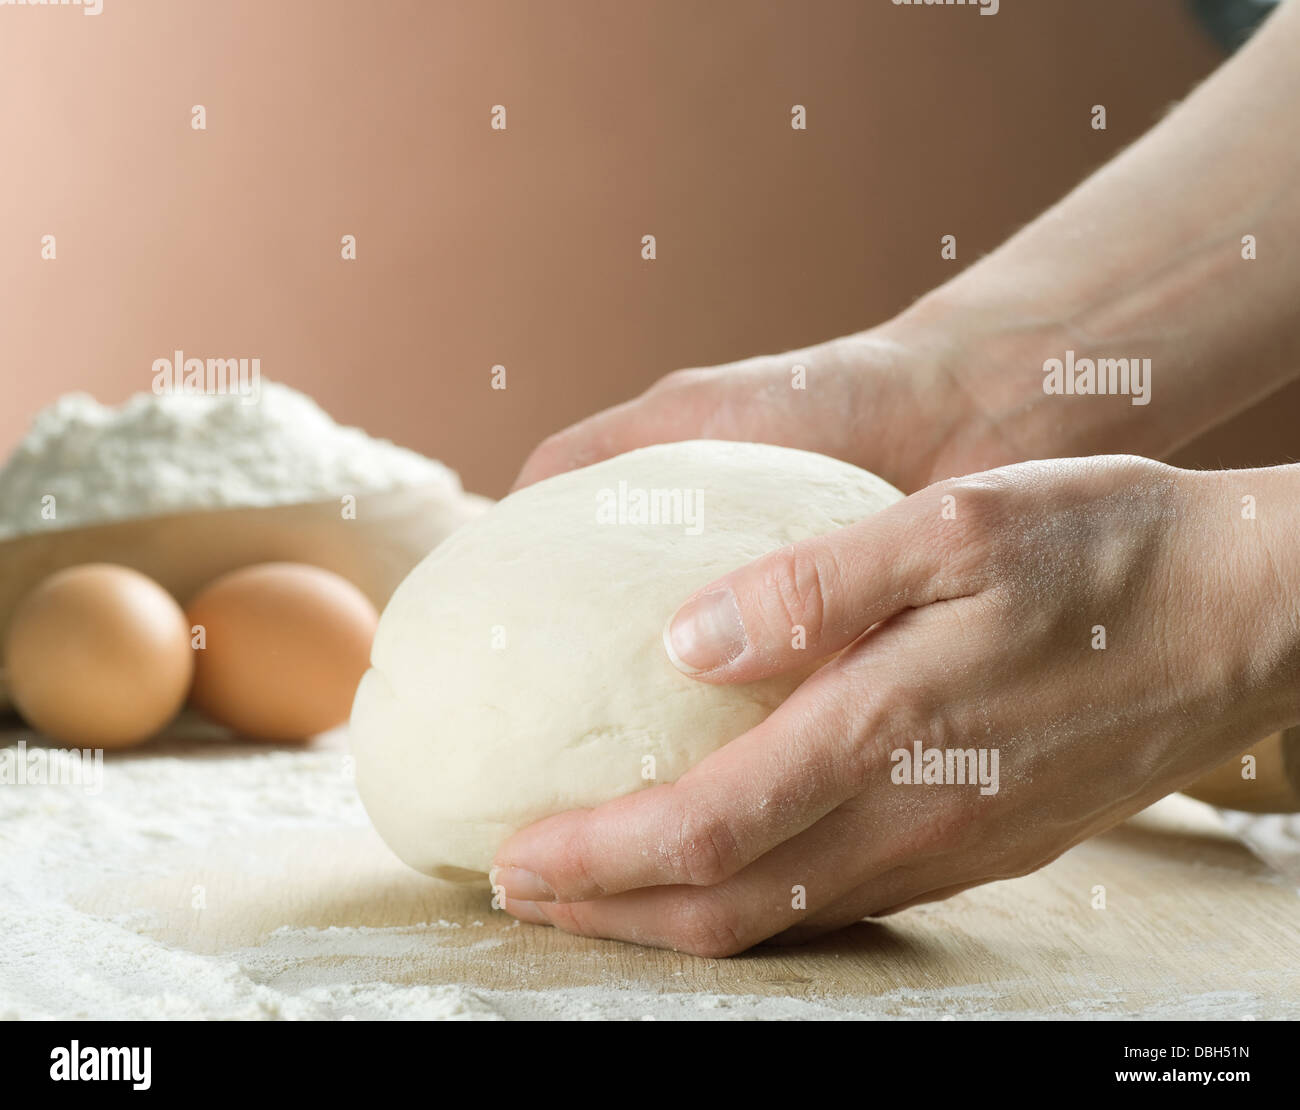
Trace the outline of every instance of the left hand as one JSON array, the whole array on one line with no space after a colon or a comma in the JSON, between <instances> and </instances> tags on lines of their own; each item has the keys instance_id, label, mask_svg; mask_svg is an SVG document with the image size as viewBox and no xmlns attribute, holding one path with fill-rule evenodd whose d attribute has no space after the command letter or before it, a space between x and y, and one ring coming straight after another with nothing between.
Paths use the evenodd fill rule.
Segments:
<instances>
[{"instance_id":1,"label":"left hand","mask_svg":"<svg viewBox=\"0 0 1300 1110\"><path fill-rule=\"evenodd\" d=\"M1290 593L1278 589L1299 580L1289 506L1300 502L1294 468L1197 474L1127 455L1020 464L932 485L857 525L776 551L703 588L673 618L672 640L700 682L736 684L793 669L813 655L828 659L765 722L716 751L676 782L537 822L502 845L494 874L515 917L589 936L612 937L719 958L772 937L799 939L990 881L1024 875L1204 773L1260 737L1300 718L1294 687L1297 647ZM981 749L998 755L997 793L972 785L899 783L900 755L922 749ZM690 637L692 607L729 591L739 616L732 644ZM1241 494L1259 496L1260 520L1240 519ZM795 625L806 628L806 650L790 647Z\"/></svg>"}]
</instances>

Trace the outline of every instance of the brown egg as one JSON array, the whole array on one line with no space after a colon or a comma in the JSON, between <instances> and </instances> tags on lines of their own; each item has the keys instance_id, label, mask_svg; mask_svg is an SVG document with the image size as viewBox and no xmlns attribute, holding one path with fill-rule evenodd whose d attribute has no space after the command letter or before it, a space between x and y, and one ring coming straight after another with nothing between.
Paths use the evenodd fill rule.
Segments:
<instances>
[{"instance_id":1,"label":"brown egg","mask_svg":"<svg viewBox=\"0 0 1300 1110\"><path fill-rule=\"evenodd\" d=\"M211 582L190 603L185 613L191 626L202 626L201 635L196 628L196 663L191 703L213 720L251 738L270 741L297 741L343 723L349 716L355 690L366 669L378 618L374 606L357 587L334 573L306 564L270 563L240 568Z\"/></svg>"},{"instance_id":2,"label":"brown egg","mask_svg":"<svg viewBox=\"0 0 1300 1110\"><path fill-rule=\"evenodd\" d=\"M86 564L56 572L24 597L14 612L5 640L4 656L10 696L19 713L34 728L59 742L91 747L120 748L142 742L166 725L182 706L190 684L194 665L187 622L178 603L155 581L129 568L108 564Z\"/></svg>"}]
</instances>

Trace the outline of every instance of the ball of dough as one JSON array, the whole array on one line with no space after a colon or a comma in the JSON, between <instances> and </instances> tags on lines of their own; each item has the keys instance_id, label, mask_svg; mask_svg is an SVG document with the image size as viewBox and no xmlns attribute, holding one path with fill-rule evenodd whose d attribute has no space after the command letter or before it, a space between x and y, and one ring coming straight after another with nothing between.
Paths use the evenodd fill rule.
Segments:
<instances>
[{"instance_id":1,"label":"ball of dough","mask_svg":"<svg viewBox=\"0 0 1300 1110\"><path fill-rule=\"evenodd\" d=\"M353 707L352 731L359 791L378 832L406 863L438 878L471 879L485 873L500 842L520 827L562 810L595 805L656 783L672 782L707 755L765 719L808 672L735 687L703 684L678 673L666 656L662 635L668 619L695 589L775 548L861 520L903 496L888 483L851 465L809 452L756 444L692 441L642 449L523 488L453 534L411 572L386 605Z\"/></svg>"}]
</instances>

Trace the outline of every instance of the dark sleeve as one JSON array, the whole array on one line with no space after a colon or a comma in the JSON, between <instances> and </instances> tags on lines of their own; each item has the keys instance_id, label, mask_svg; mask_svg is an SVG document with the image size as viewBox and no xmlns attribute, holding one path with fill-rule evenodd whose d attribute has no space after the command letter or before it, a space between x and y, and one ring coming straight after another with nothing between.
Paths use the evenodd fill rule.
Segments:
<instances>
[{"instance_id":1,"label":"dark sleeve","mask_svg":"<svg viewBox=\"0 0 1300 1110\"><path fill-rule=\"evenodd\" d=\"M1280 0L1188 0L1189 6L1201 23L1224 49L1230 52L1241 46L1276 7Z\"/></svg>"}]
</instances>

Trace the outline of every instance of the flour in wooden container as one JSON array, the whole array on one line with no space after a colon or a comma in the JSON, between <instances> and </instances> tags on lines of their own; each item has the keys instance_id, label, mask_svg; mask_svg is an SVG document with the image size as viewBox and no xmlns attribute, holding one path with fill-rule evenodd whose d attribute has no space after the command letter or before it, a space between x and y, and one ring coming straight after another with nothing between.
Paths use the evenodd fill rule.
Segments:
<instances>
[{"instance_id":1,"label":"flour in wooden container","mask_svg":"<svg viewBox=\"0 0 1300 1110\"><path fill-rule=\"evenodd\" d=\"M444 487L449 498L461 495L459 477L443 464L352 427L339 425L309 397L284 385L263 381L256 400L240 395L136 394L117 408L103 406L84 393L67 394L36 415L29 432L0 471L0 540L31 533L193 510L280 505L324 500L346 494L433 485Z\"/></svg>"}]
</instances>

